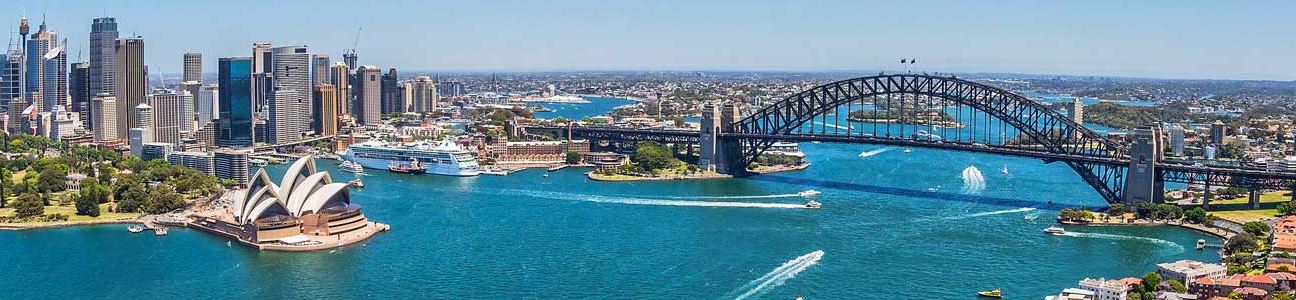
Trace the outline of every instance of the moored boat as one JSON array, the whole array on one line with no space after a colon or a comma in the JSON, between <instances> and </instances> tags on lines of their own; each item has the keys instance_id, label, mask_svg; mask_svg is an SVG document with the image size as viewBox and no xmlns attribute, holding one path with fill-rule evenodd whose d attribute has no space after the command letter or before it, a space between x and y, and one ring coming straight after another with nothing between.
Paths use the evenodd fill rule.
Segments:
<instances>
[{"instance_id":1,"label":"moored boat","mask_svg":"<svg viewBox=\"0 0 1296 300\"><path fill-rule=\"evenodd\" d=\"M426 168L421 165L417 160L412 160L407 163L400 163L394 162L388 165L388 170L395 173L410 174L418 175L419 174L423 174L426 172Z\"/></svg>"},{"instance_id":2,"label":"moored boat","mask_svg":"<svg viewBox=\"0 0 1296 300\"><path fill-rule=\"evenodd\" d=\"M1002 293L1000 289L993 289L995 290L982 291L977 293L978 297L995 298L1002 298Z\"/></svg>"},{"instance_id":3,"label":"moored boat","mask_svg":"<svg viewBox=\"0 0 1296 300\"><path fill-rule=\"evenodd\" d=\"M145 228L143 226L139 225L132 225L127 227L128 231L132 233L139 233L143 231L144 231Z\"/></svg>"}]
</instances>

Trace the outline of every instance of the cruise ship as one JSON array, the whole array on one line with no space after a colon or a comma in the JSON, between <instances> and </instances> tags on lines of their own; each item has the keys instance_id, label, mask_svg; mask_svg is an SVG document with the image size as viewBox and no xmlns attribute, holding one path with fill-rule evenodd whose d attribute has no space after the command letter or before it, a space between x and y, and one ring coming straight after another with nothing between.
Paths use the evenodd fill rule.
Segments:
<instances>
[{"instance_id":1,"label":"cruise ship","mask_svg":"<svg viewBox=\"0 0 1296 300\"><path fill-rule=\"evenodd\" d=\"M412 143L395 145L387 144L380 141L371 141L350 145L348 149L342 156L345 160L354 161L365 168L386 170L392 164L407 164L416 160L425 168L426 173L431 174L457 176L476 176L480 173L477 162L473 153L460 147L450 140L440 142L422 141Z\"/></svg>"}]
</instances>

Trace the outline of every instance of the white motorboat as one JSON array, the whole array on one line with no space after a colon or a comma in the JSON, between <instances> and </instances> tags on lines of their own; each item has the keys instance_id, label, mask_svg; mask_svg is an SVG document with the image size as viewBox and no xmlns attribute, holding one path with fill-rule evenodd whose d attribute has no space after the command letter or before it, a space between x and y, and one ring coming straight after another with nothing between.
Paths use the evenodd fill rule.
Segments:
<instances>
[{"instance_id":1,"label":"white motorboat","mask_svg":"<svg viewBox=\"0 0 1296 300\"><path fill-rule=\"evenodd\" d=\"M909 148L905 148L903 151L903 153L911 153L912 151L913 150Z\"/></svg>"},{"instance_id":2,"label":"white motorboat","mask_svg":"<svg viewBox=\"0 0 1296 300\"><path fill-rule=\"evenodd\" d=\"M804 206L806 207L804 208L816 209L821 208L822 204L818 202L813 200L809 200Z\"/></svg>"},{"instance_id":3,"label":"white motorboat","mask_svg":"<svg viewBox=\"0 0 1296 300\"><path fill-rule=\"evenodd\" d=\"M816 190L807 190L805 191L800 192L796 195L803 197L808 197L817 196L823 193Z\"/></svg>"},{"instance_id":4,"label":"white motorboat","mask_svg":"<svg viewBox=\"0 0 1296 300\"><path fill-rule=\"evenodd\" d=\"M344 160L339 166L340 169L348 171L355 173L363 172L363 167L359 164L349 160Z\"/></svg>"},{"instance_id":5,"label":"white motorboat","mask_svg":"<svg viewBox=\"0 0 1296 300\"><path fill-rule=\"evenodd\" d=\"M1028 215L1024 216L1024 219L1029 221L1030 220L1035 220L1037 217L1037 215Z\"/></svg>"},{"instance_id":6,"label":"white motorboat","mask_svg":"<svg viewBox=\"0 0 1296 300\"><path fill-rule=\"evenodd\" d=\"M1001 173L1004 175L1008 175L1009 173L1009 172L1006 166L1005 166L1001 169Z\"/></svg>"},{"instance_id":7,"label":"white motorboat","mask_svg":"<svg viewBox=\"0 0 1296 300\"><path fill-rule=\"evenodd\" d=\"M1065 230L1061 227L1051 226L1052 227L1045 228L1043 232L1054 235L1063 235L1065 234Z\"/></svg>"},{"instance_id":8,"label":"white motorboat","mask_svg":"<svg viewBox=\"0 0 1296 300\"><path fill-rule=\"evenodd\" d=\"M138 225L132 225L127 227L128 231L132 233L139 233L145 230L146 229L142 226Z\"/></svg>"}]
</instances>

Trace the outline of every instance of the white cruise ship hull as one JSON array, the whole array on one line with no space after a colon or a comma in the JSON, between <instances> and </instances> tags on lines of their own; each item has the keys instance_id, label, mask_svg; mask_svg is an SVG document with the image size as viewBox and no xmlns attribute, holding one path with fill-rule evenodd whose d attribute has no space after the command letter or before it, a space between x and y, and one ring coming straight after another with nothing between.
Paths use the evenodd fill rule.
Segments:
<instances>
[{"instance_id":1,"label":"white cruise ship hull","mask_svg":"<svg viewBox=\"0 0 1296 300\"><path fill-rule=\"evenodd\" d=\"M431 174L453 176L478 176L481 172L476 168L462 168L456 165L451 165L439 163L424 163L427 174ZM394 163L408 163L408 160L395 161L391 160L371 158L359 157L355 156L350 150L342 156L347 160L349 160L359 164L365 168L371 169L388 170L388 167Z\"/></svg>"}]
</instances>

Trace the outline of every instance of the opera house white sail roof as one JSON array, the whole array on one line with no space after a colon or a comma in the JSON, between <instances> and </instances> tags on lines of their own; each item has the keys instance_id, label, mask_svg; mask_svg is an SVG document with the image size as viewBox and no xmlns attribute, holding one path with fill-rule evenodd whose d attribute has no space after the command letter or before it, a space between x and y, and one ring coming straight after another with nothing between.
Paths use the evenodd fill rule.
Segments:
<instances>
[{"instance_id":1,"label":"opera house white sail roof","mask_svg":"<svg viewBox=\"0 0 1296 300\"><path fill-rule=\"evenodd\" d=\"M264 169L260 169L250 180L246 198L234 201L234 215L236 221L241 225L267 218L300 217L307 214L315 213L330 207L345 206L351 203L349 191L346 183L334 183L328 172L317 171L313 155L308 155L295 161L288 169L277 185L271 181Z\"/></svg>"}]
</instances>

